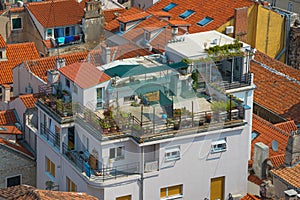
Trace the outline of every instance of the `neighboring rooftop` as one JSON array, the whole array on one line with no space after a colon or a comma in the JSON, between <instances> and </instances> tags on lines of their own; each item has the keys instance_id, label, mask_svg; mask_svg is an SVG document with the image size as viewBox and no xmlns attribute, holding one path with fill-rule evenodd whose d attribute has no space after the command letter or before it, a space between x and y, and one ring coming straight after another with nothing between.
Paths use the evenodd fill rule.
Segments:
<instances>
[{"instance_id":1,"label":"neighboring rooftop","mask_svg":"<svg viewBox=\"0 0 300 200\"><path fill-rule=\"evenodd\" d=\"M167 12L171 14L171 20L184 20L190 24L189 32L192 33L207 31L211 30L215 30L228 21L234 17L234 8L248 7L254 4L252 1L244 0L238 0L234 1L228 0L221 1L215 0L208 1L188 0L184 1L180 0L168 0L164 1L160 1L155 4L151 7L146 10L151 13L159 11L163 11ZM207 17L208 17L212 19L211 21L203 26L196 24Z\"/></svg>"},{"instance_id":2,"label":"neighboring rooftop","mask_svg":"<svg viewBox=\"0 0 300 200\"><path fill-rule=\"evenodd\" d=\"M0 189L0 199L13 200L25 200L23 199L30 200L51 200L56 199L75 200L79 200L83 199L88 200L97 200L97 198L82 192L63 192L59 191L43 190L37 189L32 186L24 185L19 185L17 186L16 186Z\"/></svg>"},{"instance_id":3,"label":"neighboring rooftop","mask_svg":"<svg viewBox=\"0 0 300 200\"><path fill-rule=\"evenodd\" d=\"M17 142L12 142L0 137L0 145L6 146L7 147L13 150L21 153L26 155L27 156L31 157L29 158L34 158L34 155L21 144ZM10 163L8 164L12 164L12 165L14 164ZM1 194L1 191L0 193ZM0 196L1 198L1 195Z\"/></svg>"},{"instance_id":4,"label":"neighboring rooftop","mask_svg":"<svg viewBox=\"0 0 300 200\"><path fill-rule=\"evenodd\" d=\"M73 0L56 0L54 1L47 1L28 3L27 6L28 9L42 26L45 28L49 28L69 25L80 24L83 16L84 15L84 11L77 1Z\"/></svg>"},{"instance_id":5,"label":"neighboring rooftop","mask_svg":"<svg viewBox=\"0 0 300 200\"><path fill-rule=\"evenodd\" d=\"M299 93L300 89L300 71L295 69L260 52L256 52L255 59L251 61L251 70L254 74L254 82L257 88L254 92L254 102L289 120L294 120L296 124L300 124L300 97Z\"/></svg>"},{"instance_id":6,"label":"neighboring rooftop","mask_svg":"<svg viewBox=\"0 0 300 200\"><path fill-rule=\"evenodd\" d=\"M8 84L13 82L12 77L12 68L21 63L25 60L36 59L40 57L39 53L36 48L35 44L33 42L14 44L6 44L3 39L1 35L0 36L0 41L2 48L6 48L6 59L0 61L0 84Z\"/></svg>"},{"instance_id":7,"label":"neighboring rooftop","mask_svg":"<svg viewBox=\"0 0 300 200\"><path fill-rule=\"evenodd\" d=\"M277 177L292 187L299 189L300 189L300 181L299 183L300 177L300 172L299 174L300 168L300 163L299 163L295 165L290 167L284 167L276 169L274 169L271 171L274 176Z\"/></svg>"},{"instance_id":8,"label":"neighboring rooftop","mask_svg":"<svg viewBox=\"0 0 300 200\"><path fill-rule=\"evenodd\" d=\"M6 110L0 111L0 125L13 125L17 122L18 122L16 114L14 109L9 109L11 110Z\"/></svg>"},{"instance_id":9,"label":"neighboring rooftop","mask_svg":"<svg viewBox=\"0 0 300 200\"><path fill-rule=\"evenodd\" d=\"M35 102L37 101L37 97L33 94L23 94L25 95L20 95L19 97L21 101L22 101L24 105L27 109L32 108L36 107L35 106Z\"/></svg>"},{"instance_id":10,"label":"neighboring rooftop","mask_svg":"<svg viewBox=\"0 0 300 200\"><path fill-rule=\"evenodd\" d=\"M126 10L125 8L116 8L114 9L104 10L103 12L105 19L105 23L108 23L117 18L117 17L127 11Z\"/></svg>"},{"instance_id":11,"label":"neighboring rooftop","mask_svg":"<svg viewBox=\"0 0 300 200\"><path fill-rule=\"evenodd\" d=\"M96 66L90 63L84 62L78 62L70 65L68 65L59 69L60 72L69 79L80 87L84 89L94 86L102 82L104 82L110 80L109 76L98 69L97 70Z\"/></svg>"},{"instance_id":12,"label":"neighboring rooftop","mask_svg":"<svg viewBox=\"0 0 300 200\"><path fill-rule=\"evenodd\" d=\"M20 135L23 133L15 126L0 126L0 134L4 134L15 135Z\"/></svg>"},{"instance_id":13,"label":"neighboring rooftop","mask_svg":"<svg viewBox=\"0 0 300 200\"><path fill-rule=\"evenodd\" d=\"M261 198L258 198L255 196L251 194L247 193L245 197L244 195L243 199L242 197L241 200L258 200Z\"/></svg>"}]
</instances>

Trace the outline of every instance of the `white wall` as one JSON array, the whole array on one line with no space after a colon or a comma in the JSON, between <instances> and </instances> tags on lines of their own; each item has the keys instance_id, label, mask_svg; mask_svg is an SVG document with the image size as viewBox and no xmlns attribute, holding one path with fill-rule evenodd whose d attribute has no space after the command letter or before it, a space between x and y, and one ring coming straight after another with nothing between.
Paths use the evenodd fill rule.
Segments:
<instances>
[{"instance_id":1,"label":"white wall","mask_svg":"<svg viewBox=\"0 0 300 200\"><path fill-rule=\"evenodd\" d=\"M83 104L84 106L90 108L88 109L94 110L96 109L97 99L96 87L97 88L105 87L104 88L104 100L108 99L107 98L107 88L110 83L110 81L106 81L106 82L101 83L92 87L85 89L84 88L83 97Z\"/></svg>"}]
</instances>

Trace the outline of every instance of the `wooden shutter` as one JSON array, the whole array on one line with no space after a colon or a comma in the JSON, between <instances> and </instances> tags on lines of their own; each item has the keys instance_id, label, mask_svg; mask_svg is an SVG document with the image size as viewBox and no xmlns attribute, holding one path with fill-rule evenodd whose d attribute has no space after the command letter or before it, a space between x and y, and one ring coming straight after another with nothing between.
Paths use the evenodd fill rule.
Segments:
<instances>
[{"instance_id":1,"label":"wooden shutter","mask_svg":"<svg viewBox=\"0 0 300 200\"><path fill-rule=\"evenodd\" d=\"M116 200L131 200L131 195L126 195L128 196L117 197Z\"/></svg>"},{"instance_id":2,"label":"wooden shutter","mask_svg":"<svg viewBox=\"0 0 300 200\"><path fill-rule=\"evenodd\" d=\"M217 177L219 178L215 178L211 179L210 192L210 200L215 200L217 199L224 200L224 181L225 177Z\"/></svg>"},{"instance_id":3,"label":"wooden shutter","mask_svg":"<svg viewBox=\"0 0 300 200\"><path fill-rule=\"evenodd\" d=\"M176 195L181 195L182 193L182 188L181 190L182 186L183 185L176 185L178 186L174 186L168 187L168 197Z\"/></svg>"}]
</instances>

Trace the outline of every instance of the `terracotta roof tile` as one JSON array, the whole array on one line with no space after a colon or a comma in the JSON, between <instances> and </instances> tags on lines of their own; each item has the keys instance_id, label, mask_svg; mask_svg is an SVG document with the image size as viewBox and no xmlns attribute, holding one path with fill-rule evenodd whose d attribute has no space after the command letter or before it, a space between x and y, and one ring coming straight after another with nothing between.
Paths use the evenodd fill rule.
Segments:
<instances>
[{"instance_id":1,"label":"terracotta roof tile","mask_svg":"<svg viewBox=\"0 0 300 200\"><path fill-rule=\"evenodd\" d=\"M111 21L105 25L105 28L106 30L114 32L119 30L119 21L116 19L115 19ZM131 8L125 11L124 13L120 14L119 13L119 17L131 15L133 14L142 12L143 11L139 9L134 7L131 7Z\"/></svg>"},{"instance_id":2,"label":"terracotta roof tile","mask_svg":"<svg viewBox=\"0 0 300 200\"><path fill-rule=\"evenodd\" d=\"M84 14L84 11L77 1L73 0L56 0L54 1L48 1L29 3L27 5L28 10L32 13L40 24L45 28L57 27L61 26L72 25L81 23L81 20Z\"/></svg>"},{"instance_id":3,"label":"terracotta roof tile","mask_svg":"<svg viewBox=\"0 0 300 200\"><path fill-rule=\"evenodd\" d=\"M297 131L297 127L294 121L292 120L290 121L284 122L275 124L275 126L283 130L288 133L290 133L292 131Z\"/></svg>"},{"instance_id":4,"label":"terracotta roof tile","mask_svg":"<svg viewBox=\"0 0 300 200\"><path fill-rule=\"evenodd\" d=\"M252 131L256 131L258 134L258 136L252 140L251 155L252 158L254 154L254 147L255 143L260 142L262 142L269 147L269 156L272 157L272 156L285 154L287 144L289 136L289 133L286 132L278 128L269 122L265 120L254 114L253 113L252 127ZM272 141L275 140L278 142L278 149L279 150L275 151L272 149Z\"/></svg>"},{"instance_id":5,"label":"terracotta roof tile","mask_svg":"<svg viewBox=\"0 0 300 200\"><path fill-rule=\"evenodd\" d=\"M148 12L154 15L154 16L163 17L170 17L173 15L171 13L163 11L150 11Z\"/></svg>"},{"instance_id":6,"label":"terracotta roof tile","mask_svg":"<svg viewBox=\"0 0 300 200\"><path fill-rule=\"evenodd\" d=\"M21 63L25 60L35 59L40 57L35 45L33 42L28 42L30 43L9 44L6 45L6 52L7 60L3 61L0 61L0 84L11 83L13 82L12 77L12 68Z\"/></svg>"},{"instance_id":7,"label":"terracotta roof tile","mask_svg":"<svg viewBox=\"0 0 300 200\"><path fill-rule=\"evenodd\" d=\"M34 74L39 77L43 80L47 82L47 70L55 69L55 60L59 57L57 56L50 56L52 57L47 57L33 60L27 61L27 68ZM87 52L75 52L77 53L64 54L60 55L60 58L62 58L66 59L66 65L69 65L73 63L78 62L87 58Z\"/></svg>"},{"instance_id":8,"label":"terracotta roof tile","mask_svg":"<svg viewBox=\"0 0 300 200\"><path fill-rule=\"evenodd\" d=\"M149 15L150 17L150 14L145 12L139 12L141 13L137 13L129 15L122 15L116 19L119 21L125 23L133 21L141 20L147 18Z\"/></svg>"},{"instance_id":9,"label":"terracotta roof tile","mask_svg":"<svg viewBox=\"0 0 300 200\"><path fill-rule=\"evenodd\" d=\"M289 76L295 78L300 77L300 70L292 69L284 64L266 55L262 56L263 53L257 52L254 61L251 61L251 70L254 74L254 82L257 88L254 92L254 102L276 113L289 120L294 120L296 124L300 123L300 103L300 97L299 93L300 89L300 84L297 83L279 74L274 72L274 70L278 70L278 72L289 72ZM265 68L262 64L269 67L272 71Z\"/></svg>"},{"instance_id":10,"label":"terracotta roof tile","mask_svg":"<svg viewBox=\"0 0 300 200\"><path fill-rule=\"evenodd\" d=\"M272 156L271 155L270 160L273 165L274 168L277 168L284 164L285 156L285 154L280 154L282 155L278 155Z\"/></svg>"},{"instance_id":11,"label":"terracotta roof tile","mask_svg":"<svg viewBox=\"0 0 300 200\"><path fill-rule=\"evenodd\" d=\"M292 167L284 167L276 169L273 169L271 172L275 175L289 184L293 187L298 188L300 188L300 163L299 163Z\"/></svg>"},{"instance_id":12,"label":"terracotta roof tile","mask_svg":"<svg viewBox=\"0 0 300 200\"><path fill-rule=\"evenodd\" d=\"M0 111L0 125L13 125L17 122L18 122L15 112L15 110L13 109L9 109L11 110L6 110Z\"/></svg>"},{"instance_id":13,"label":"terracotta roof tile","mask_svg":"<svg viewBox=\"0 0 300 200\"><path fill-rule=\"evenodd\" d=\"M5 48L6 47L6 43L3 38L1 34L0 35L0 48Z\"/></svg>"},{"instance_id":14,"label":"terracotta roof tile","mask_svg":"<svg viewBox=\"0 0 300 200\"><path fill-rule=\"evenodd\" d=\"M27 109L35 107L35 102L37 101L37 97L32 94L26 94L24 95L20 95L19 97L20 99L23 103Z\"/></svg>"},{"instance_id":15,"label":"terracotta roof tile","mask_svg":"<svg viewBox=\"0 0 300 200\"><path fill-rule=\"evenodd\" d=\"M196 12L189 17L184 20L192 25L189 30L190 33L202 32L205 31L214 30L218 28L229 20L234 17L234 8L248 7L254 4L253 2L246 0L238 0L234 1L230 0L225 0L221 1L215 0L206 1L190 0L184 0L186 1L178 0L163 0L165 1L160 1L155 4L146 10L149 12L158 11L162 11L163 8L168 5L172 2L178 5L167 12L172 15L171 19L178 20L183 20L178 16L183 13L187 10L192 10ZM207 16L213 18L213 21L205 26L201 26L197 25L197 21L198 22Z\"/></svg>"},{"instance_id":16,"label":"terracotta roof tile","mask_svg":"<svg viewBox=\"0 0 300 200\"><path fill-rule=\"evenodd\" d=\"M15 150L25 154L33 158L35 156L32 153L19 143L13 143L9 141L2 138L0 138L0 144L3 145L4 145ZM0 193L1 195L1 191Z\"/></svg>"},{"instance_id":17,"label":"terracotta roof tile","mask_svg":"<svg viewBox=\"0 0 300 200\"><path fill-rule=\"evenodd\" d=\"M186 21L182 20L169 20L168 23L169 21L170 25L175 26L191 26L191 24Z\"/></svg>"},{"instance_id":18,"label":"terracotta roof tile","mask_svg":"<svg viewBox=\"0 0 300 200\"><path fill-rule=\"evenodd\" d=\"M81 62L81 63L78 62L61 68L58 70L65 76L80 87L84 89L89 87L94 86L102 82L104 82L110 80L110 77L98 69L97 70L96 66L90 63L85 62Z\"/></svg>"},{"instance_id":19,"label":"terracotta roof tile","mask_svg":"<svg viewBox=\"0 0 300 200\"><path fill-rule=\"evenodd\" d=\"M251 194L247 193L245 197L244 195L243 199L242 197L241 200L258 200L261 198L258 198Z\"/></svg>"},{"instance_id":20,"label":"terracotta roof tile","mask_svg":"<svg viewBox=\"0 0 300 200\"><path fill-rule=\"evenodd\" d=\"M262 184L262 180L256 176L252 174L251 173L248 177L248 181L249 181L257 185L261 185Z\"/></svg>"},{"instance_id":21,"label":"terracotta roof tile","mask_svg":"<svg viewBox=\"0 0 300 200\"><path fill-rule=\"evenodd\" d=\"M40 190L28 185L20 185L16 186L0 189L0 199L1 197L8 200L51 200L56 199L75 200L79 200L83 199L88 200L97 200L97 198L82 192L64 192L58 191L44 190Z\"/></svg>"},{"instance_id":22,"label":"terracotta roof tile","mask_svg":"<svg viewBox=\"0 0 300 200\"><path fill-rule=\"evenodd\" d=\"M48 40L43 40L43 42L44 46L48 49L54 48L54 46L50 39Z\"/></svg>"},{"instance_id":23,"label":"terracotta roof tile","mask_svg":"<svg viewBox=\"0 0 300 200\"><path fill-rule=\"evenodd\" d=\"M105 18L105 22L108 23L117 18L117 17L127 11L126 10L125 8L117 8L115 9L104 10L103 13Z\"/></svg>"},{"instance_id":24,"label":"terracotta roof tile","mask_svg":"<svg viewBox=\"0 0 300 200\"><path fill-rule=\"evenodd\" d=\"M25 8L23 7L15 7L13 8L9 8L9 11L13 13L16 12L21 12L25 10Z\"/></svg>"},{"instance_id":25,"label":"terracotta roof tile","mask_svg":"<svg viewBox=\"0 0 300 200\"><path fill-rule=\"evenodd\" d=\"M19 135L23 133L15 126L0 126L0 134L4 134Z\"/></svg>"}]
</instances>

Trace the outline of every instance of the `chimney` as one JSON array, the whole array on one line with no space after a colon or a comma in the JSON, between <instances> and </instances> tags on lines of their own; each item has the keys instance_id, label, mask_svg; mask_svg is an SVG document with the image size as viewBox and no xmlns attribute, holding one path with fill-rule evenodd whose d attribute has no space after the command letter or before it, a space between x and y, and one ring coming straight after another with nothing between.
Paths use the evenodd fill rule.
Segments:
<instances>
[{"instance_id":1,"label":"chimney","mask_svg":"<svg viewBox=\"0 0 300 200\"><path fill-rule=\"evenodd\" d=\"M7 102L11 101L10 100L10 91L11 87L9 85L5 84L3 84L2 87L2 101Z\"/></svg>"},{"instance_id":2,"label":"chimney","mask_svg":"<svg viewBox=\"0 0 300 200\"><path fill-rule=\"evenodd\" d=\"M111 57L111 49L104 44L102 45L101 46L102 52L102 56L103 64L105 64L110 63Z\"/></svg>"},{"instance_id":3,"label":"chimney","mask_svg":"<svg viewBox=\"0 0 300 200\"><path fill-rule=\"evenodd\" d=\"M175 40L178 33L178 26L173 26L171 27L172 31L172 40Z\"/></svg>"},{"instance_id":4,"label":"chimney","mask_svg":"<svg viewBox=\"0 0 300 200\"><path fill-rule=\"evenodd\" d=\"M240 38L238 39L246 43L247 37L248 13L248 7L244 7L240 8L236 8L234 14L234 38Z\"/></svg>"},{"instance_id":5,"label":"chimney","mask_svg":"<svg viewBox=\"0 0 300 200\"><path fill-rule=\"evenodd\" d=\"M55 65L56 69L58 69L65 66L66 64L66 60L63 58L57 58L55 61Z\"/></svg>"},{"instance_id":6,"label":"chimney","mask_svg":"<svg viewBox=\"0 0 300 200\"><path fill-rule=\"evenodd\" d=\"M284 191L285 195L285 200L297 200L297 192L293 189L288 190Z\"/></svg>"},{"instance_id":7,"label":"chimney","mask_svg":"<svg viewBox=\"0 0 300 200\"><path fill-rule=\"evenodd\" d=\"M51 84L56 82L59 81L59 71L55 70L48 70L47 73L47 79L48 83L49 83Z\"/></svg>"},{"instance_id":8,"label":"chimney","mask_svg":"<svg viewBox=\"0 0 300 200\"><path fill-rule=\"evenodd\" d=\"M292 131L289 137L288 142L286 149L285 158L284 164L287 166L290 166L294 164L298 161L300 160L300 135L296 132Z\"/></svg>"},{"instance_id":9,"label":"chimney","mask_svg":"<svg viewBox=\"0 0 300 200\"><path fill-rule=\"evenodd\" d=\"M263 143L261 142L257 142L259 143L255 143L254 150L253 165L253 169L257 177L259 177L261 180L263 173L263 164L266 159L269 158L269 147Z\"/></svg>"}]
</instances>

